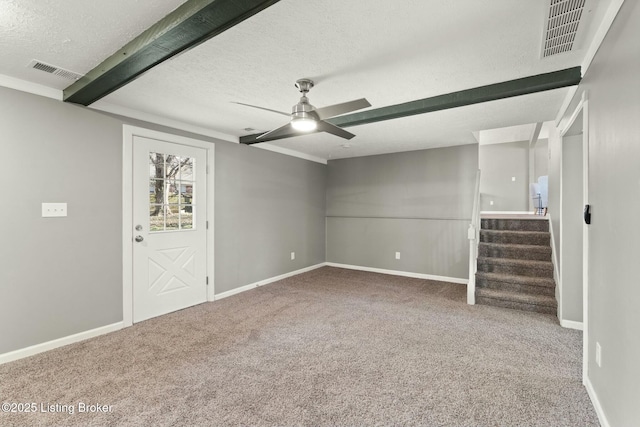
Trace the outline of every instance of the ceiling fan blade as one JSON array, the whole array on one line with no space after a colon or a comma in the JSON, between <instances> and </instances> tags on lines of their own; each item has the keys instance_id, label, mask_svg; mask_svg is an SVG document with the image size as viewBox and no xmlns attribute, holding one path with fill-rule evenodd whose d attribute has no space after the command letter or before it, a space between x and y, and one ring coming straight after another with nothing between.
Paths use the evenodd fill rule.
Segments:
<instances>
[{"instance_id":1,"label":"ceiling fan blade","mask_svg":"<svg viewBox=\"0 0 640 427\"><path fill-rule=\"evenodd\" d=\"M286 124L273 130L267 132L261 135L256 138L257 141L260 142L260 140L267 138L267 137L272 138L297 132L291 127L290 123Z\"/></svg>"},{"instance_id":2,"label":"ceiling fan blade","mask_svg":"<svg viewBox=\"0 0 640 427\"><path fill-rule=\"evenodd\" d=\"M249 107L263 110L268 111L279 114L289 117L291 116L291 114L275 110L249 104L238 102L231 101L233 103Z\"/></svg>"},{"instance_id":3,"label":"ceiling fan blade","mask_svg":"<svg viewBox=\"0 0 640 427\"><path fill-rule=\"evenodd\" d=\"M369 107L371 104L364 98L360 99L347 102L319 108L315 110L321 120L327 119L336 116L341 115L353 111Z\"/></svg>"},{"instance_id":4,"label":"ceiling fan blade","mask_svg":"<svg viewBox=\"0 0 640 427\"><path fill-rule=\"evenodd\" d=\"M352 139L355 135L339 127L327 122L323 121L318 121L317 126L317 130L325 132L347 139Z\"/></svg>"}]
</instances>

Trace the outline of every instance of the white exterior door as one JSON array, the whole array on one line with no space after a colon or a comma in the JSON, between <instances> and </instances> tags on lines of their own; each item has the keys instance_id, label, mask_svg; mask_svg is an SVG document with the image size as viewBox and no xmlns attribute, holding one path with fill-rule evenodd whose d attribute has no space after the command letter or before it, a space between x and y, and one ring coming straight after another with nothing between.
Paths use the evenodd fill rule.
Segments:
<instances>
[{"instance_id":1,"label":"white exterior door","mask_svg":"<svg viewBox=\"0 0 640 427\"><path fill-rule=\"evenodd\" d=\"M138 136L133 137L133 322L137 322L205 302L207 298L207 266L206 197L207 150Z\"/></svg>"}]
</instances>

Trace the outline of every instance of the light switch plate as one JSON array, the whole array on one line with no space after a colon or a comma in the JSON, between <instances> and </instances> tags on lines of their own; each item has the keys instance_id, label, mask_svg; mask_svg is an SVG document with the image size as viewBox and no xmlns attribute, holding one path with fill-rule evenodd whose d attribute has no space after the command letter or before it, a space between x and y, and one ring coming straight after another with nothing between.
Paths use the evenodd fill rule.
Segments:
<instances>
[{"instance_id":1,"label":"light switch plate","mask_svg":"<svg viewBox=\"0 0 640 427\"><path fill-rule=\"evenodd\" d=\"M67 217L67 203L42 203L42 217Z\"/></svg>"}]
</instances>

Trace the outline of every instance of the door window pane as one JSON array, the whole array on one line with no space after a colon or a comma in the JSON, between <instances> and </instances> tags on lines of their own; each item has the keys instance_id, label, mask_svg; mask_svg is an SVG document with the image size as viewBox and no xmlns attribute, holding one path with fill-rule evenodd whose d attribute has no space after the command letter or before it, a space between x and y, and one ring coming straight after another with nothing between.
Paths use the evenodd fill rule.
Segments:
<instances>
[{"instance_id":1,"label":"door window pane","mask_svg":"<svg viewBox=\"0 0 640 427\"><path fill-rule=\"evenodd\" d=\"M194 183L181 181L179 185L180 186L181 202L183 204L195 204L194 195Z\"/></svg>"},{"instance_id":2,"label":"door window pane","mask_svg":"<svg viewBox=\"0 0 640 427\"><path fill-rule=\"evenodd\" d=\"M160 153L151 152L149 155L150 164L149 165L149 174L150 178L157 178L162 179L164 178L165 160L164 154Z\"/></svg>"},{"instance_id":3,"label":"door window pane","mask_svg":"<svg viewBox=\"0 0 640 427\"><path fill-rule=\"evenodd\" d=\"M194 171L195 159L190 158L181 158L181 174L180 179L183 181L194 181Z\"/></svg>"},{"instance_id":4,"label":"door window pane","mask_svg":"<svg viewBox=\"0 0 640 427\"><path fill-rule=\"evenodd\" d=\"M149 183L149 188L150 204L164 204L164 180L151 179Z\"/></svg>"},{"instance_id":5,"label":"door window pane","mask_svg":"<svg viewBox=\"0 0 640 427\"><path fill-rule=\"evenodd\" d=\"M166 213L165 230L176 230L180 228L179 225L180 221L179 216L180 213L178 204L171 204L169 205L165 205Z\"/></svg>"},{"instance_id":6,"label":"door window pane","mask_svg":"<svg viewBox=\"0 0 640 427\"><path fill-rule=\"evenodd\" d=\"M192 229L193 227L193 219L192 206L185 206L183 210L181 211L180 216L180 228L183 229Z\"/></svg>"},{"instance_id":7,"label":"door window pane","mask_svg":"<svg viewBox=\"0 0 640 427\"><path fill-rule=\"evenodd\" d=\"M153 203L150 207L150 218L149 216L150 224L150 232L159 231L164 231L164 224L165 222L163 205L153 205Z\"/></svg>"}]
</instances>

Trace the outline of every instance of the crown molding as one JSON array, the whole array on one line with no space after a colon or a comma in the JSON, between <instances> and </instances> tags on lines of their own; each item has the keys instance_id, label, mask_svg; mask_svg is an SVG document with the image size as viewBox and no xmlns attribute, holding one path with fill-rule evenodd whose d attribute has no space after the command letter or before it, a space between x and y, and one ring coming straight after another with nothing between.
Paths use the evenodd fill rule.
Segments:
<instances>
[{"instance_id":1,"label":"crown molding","mask_svg":"<svg viewBox=\"0 0 640 427\"><path fill-rule=\"evenodd\" d=\"M266 143L260 143L258 144L252 144L253 147L284 154L289 156L296 157L307 160L327 165L327 159L311 155L297 151L281 147Z\"/></svg>"},{"instance_id":2,"label":"crown molding","mask_svg":"<svg viewBox=\"0 0 640 427\"><path fill-rule=\"evenodd\" d=\"M63 91L58 89L52 88L47 86L16 78L1 74L0 75L0 86L50 98L61 101L63 98Z\"/></svg>"},{"instance_id":3,"label":"crown molding","mask_svg":"<svg viewBox=\"0 0 640 427\"><path fill-rule=\"evenodd\" d=\"M238 137L203 127L191 124L135 109L129 108L114 104L101 100L88 107L88 108L143 121L155 124L185 131L204 136L210 137L229 142L238 143Z\"/></svg>"}]
</instances>

